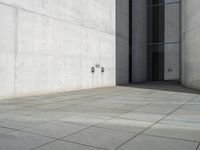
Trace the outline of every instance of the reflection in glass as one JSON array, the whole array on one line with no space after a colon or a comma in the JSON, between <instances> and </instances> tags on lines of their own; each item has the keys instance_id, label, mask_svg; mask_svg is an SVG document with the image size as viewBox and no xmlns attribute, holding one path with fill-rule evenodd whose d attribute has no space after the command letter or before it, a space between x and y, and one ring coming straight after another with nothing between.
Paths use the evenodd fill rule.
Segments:
<instances>
[{"instance_id":1,"label":"reflection in glass","mask_svg":"<svg viewBox=\"0 0 200 150\"><path fill-rule=\"evenodd\" d=\"M163 1L159 0L148 0L148 2L149 6L147 7L148 15L148 26L147 47L148 53L147 51L148 66L147 64L148 76L148 80L152 81L173 80L178 80L179 78L179 68L180 62L179 64L180 57L179 59L180 52L179 47L180 49L180 3L176 0L167 0Z\"/></svg>"},{"instance_id":2,"label":"reflection in glass","mask_svg":"<svg viewBox=\"0 0 200 150\"><path fill-rule=\"evenodd\" d=\"M155 5L159 4L164 3L164 0L148 0L148 5Z\"/></svg>"},{"instance_id":3,"label":"reflection in glass","mask_svg":"<svg viewBox=\"0 0 200 150\"><path fill-rule=\"evenodd\" d=\"M164 4L165 2L165 4L178 2L181 0L147 0L147 2L148 6L155 5Z\"/></svg>"},{"instance_id":4,"label":"reflection in glass","mask_svg":"<svg viewBox=\"0 0 200 150\"><path fill-rule=\"evenodd\" d=\"M164 41L164 5L158 5L160 6L148 7L148 43L163 43Z\"/></svg>"},{"instance_id":5,"label":"reflection in glass","mask_svg":"<svg viewBox=\"0 0 200 150\"><path fill-rule=\"evenodd\" d=\"M165 6L165 43L174 42L179 42L180 38L180 20L179 3L172 3L174 4L169 4Z\"/></svg>"},{"instance_id":6,"label":"reflection in glass","mask_svg":"<svg viewBox=\"0 0 200 150\"><path fill-rule=\"evenodd\" d=\"M164 45L148 45L148 80L153 81L160 81L164 80Z\"/></svg>"}]
</instances>

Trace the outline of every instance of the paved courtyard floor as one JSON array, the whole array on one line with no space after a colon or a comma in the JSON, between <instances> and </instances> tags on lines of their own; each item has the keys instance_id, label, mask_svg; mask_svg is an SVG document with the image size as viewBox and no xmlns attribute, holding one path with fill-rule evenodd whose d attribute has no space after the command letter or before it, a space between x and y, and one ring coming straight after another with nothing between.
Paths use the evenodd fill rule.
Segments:
<instances>
[{"instance_id":1,"label":"paved courtyard floor","mask_svg":"<svg viewBox=\"0 0 200 150\"><path fill-rule=\"evenodd\" d=\"M0 150L200 150L200 95L196 92L172 83L165 84L157 83L149 83L126 87L113 87L96 89L39 96L0 100Z\"/></svg>"}]
</instances>

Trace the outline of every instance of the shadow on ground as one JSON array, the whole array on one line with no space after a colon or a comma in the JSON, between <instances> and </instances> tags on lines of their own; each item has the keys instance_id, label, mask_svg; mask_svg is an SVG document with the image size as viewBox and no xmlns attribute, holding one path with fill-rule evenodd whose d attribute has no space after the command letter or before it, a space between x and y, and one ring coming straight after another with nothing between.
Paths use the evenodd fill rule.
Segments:
<instances>
[{"instance_id":1,"label":"shadow on ground","mask_svg":"<svg viewBox=\"0 0 200 150\"><path fill-rule=\"evenodd\" d=\"M163 91L178 92L187 93L196 94L200 94L200 91L198 90L193 89L185 87L181 85L180 84L180 83L173 81L153 81L155 82L151 82L137 83L129 85L119 85L121 86L130 87L144 89L159 90Z\"/></svg>"}]
</instances>

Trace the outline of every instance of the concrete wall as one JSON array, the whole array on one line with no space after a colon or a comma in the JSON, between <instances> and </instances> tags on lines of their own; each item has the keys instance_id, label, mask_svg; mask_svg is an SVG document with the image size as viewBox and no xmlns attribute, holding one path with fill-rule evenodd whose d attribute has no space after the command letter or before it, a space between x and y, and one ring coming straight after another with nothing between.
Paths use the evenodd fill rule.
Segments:
<instances>
[{"instance_id":1,"label":"concrete wall","mask_svg":"<svg viewBox=\"0 0 200 150\"><path fill-rule=\"evenodd\" d=\"M116 83L120 85L121 84L128 84L129 82L129 0L116 0L116 68Z\"/></svg>"},{"instance_id":2,"label":"concrete wall","mask_svg":"<svg viewBox=\"0 0 200 150\"><path fill-rule=\"evenodd\" d=\"M132 34L133 37L132 42L132 78L133 82L142 82L147 80L147 45L146 47L147 39L147 0L133 0L133 11L132 15L133 20L132 25L133 25L132 30L133 31Z\"/></svg>"},{"instance_id":3,"label":"concrete wall","mask_svg":"<svg viewBox=\"0 0 200 150\"><path fill-rule=\"evenodd\" d=\"M182 49L182 83L186 86L194 88L200 89L200 8L200 1L198 0L182 0Z\"/></svg>"},{"instance_id":4,"label":"concrete wall","mask_svg":"<svg viewBox=\"0 0 200 150\"><path fill-rule=\"evenodd\" d=\"M165 35L164 55L164 79L167 80L179 80L179 73L180 59L179 55L180 57L180 4L178 0L167 0L166 3L170 3L165 5L165 31Z\"/></svg>"},{"instance_id":5,"label":"concrete wall","mask_svg":"<svg viewBox=\"0 0 200 150\"><path fill-rule=\"evenodd\" d=\"M115 0L0 0L0 87L0 97L14 96L31 95L43 93L81 89L106 86L111 86L116 84L116 36L115 21L116 17L115 13L116 9ZM98 67L93 75L90 70L96 63L106 68L103 75ZM125 37L121 38L122 44L126 42L126 33L122 32ZM125 11L119 14L127 15Z\"/></svg>"}]
</instances>

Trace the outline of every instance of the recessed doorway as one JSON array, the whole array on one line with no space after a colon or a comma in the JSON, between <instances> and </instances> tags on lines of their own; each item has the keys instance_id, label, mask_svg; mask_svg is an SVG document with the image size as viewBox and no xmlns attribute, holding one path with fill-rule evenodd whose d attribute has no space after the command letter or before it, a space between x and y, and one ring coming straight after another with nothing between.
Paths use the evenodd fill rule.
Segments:
<instances>
[{"instance_id":1,"label":"recessed doorway","mask_svg":"<svg viewBox=\"0 0 200 150\"><path fill-rule=\"evenodd\" d=\"M147 19L148 20L147 27L148 32L147 49L147 76L149 81L157 81L172 80L176 80L176 81L180 79L180 43L180 1L178 0L150 0L149 2L148 0L147 14L148 12Z\"/></svg>"}]
</instances>

